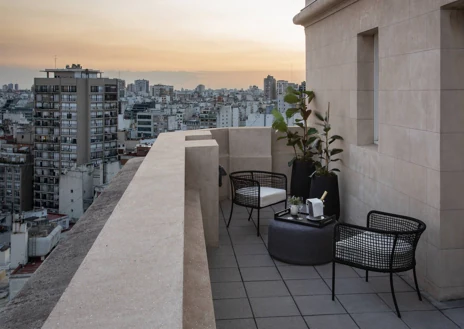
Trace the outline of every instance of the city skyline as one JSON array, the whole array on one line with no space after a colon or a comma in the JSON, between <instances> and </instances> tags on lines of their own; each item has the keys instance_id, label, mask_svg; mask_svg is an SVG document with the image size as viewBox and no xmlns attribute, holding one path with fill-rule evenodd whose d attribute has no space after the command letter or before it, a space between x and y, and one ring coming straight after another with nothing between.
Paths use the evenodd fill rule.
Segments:
<instances>
[{"instance_id":1,"label":"city skyline","mask_svg":"<svg viewBox=\"0 0 464 329\"><path fill-rule=\"evenodd\" d=\"M76 3L64 3L53 0L43 4L40 8L31 7L27 0L0 4L0 9L5 15L4 25L5 29L0 44L3 54L0 59L0 85L12 79L10 71L19 72L18 83L27 86L27 81L40 75L37 71L46 68L54 68L56 58L57 67L63 67L67 64L78 63L84 67L103 70L110 77L118 77L121 70L121 79L130 80L131 73L137 72L136 78L154 80L149 76L154 73L171 75L180 82L164 81L159 82L192 89L196 83L203 83L212 87L243 88L251 84L262 84L262 75L271 74L279 78L298 81L304 79L304 37L299 26L292 25L293 14L301 8L301 1L294 1L290 3L276 2L270 6L269 1L259 0L252 2L241 0L235 1L233 6L220 3L203 1L189 2L178 0L153 2L141 0L118 6L106 0L91 3L86 0ZM206 76L206 83L200 80L201 76ZM224 81L221 74L229 76Z\"/></svg>"}]
</instances>

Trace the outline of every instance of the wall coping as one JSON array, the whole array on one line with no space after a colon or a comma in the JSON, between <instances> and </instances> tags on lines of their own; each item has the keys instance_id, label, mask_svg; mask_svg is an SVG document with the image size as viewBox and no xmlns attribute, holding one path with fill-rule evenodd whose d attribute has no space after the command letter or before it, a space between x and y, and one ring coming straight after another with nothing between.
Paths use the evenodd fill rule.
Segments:
<instances>
[{"instance_id":1,"label":"wall coping","mask_svg":"<svg viewBox=\"0 0 464 329\"><path fill-rule=\"evenodd\" d=\"M359 0L314 0L314 1L301 10L298 14L294 16L293 21L295 25L301 25L305 27L309 26L326 17L358 1Z\"/></svg>"}]
</instances>

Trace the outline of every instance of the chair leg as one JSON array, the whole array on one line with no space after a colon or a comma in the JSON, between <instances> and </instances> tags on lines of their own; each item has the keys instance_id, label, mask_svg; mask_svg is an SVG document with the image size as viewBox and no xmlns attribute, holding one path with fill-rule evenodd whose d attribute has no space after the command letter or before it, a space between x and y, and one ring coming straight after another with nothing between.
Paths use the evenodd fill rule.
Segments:
<instances>
[{"instance_id":1,"label":"chair leg","mask_svg":"<svg viewBox=\"0 0 464 329\"><path fill-rule=\"evenodd\" d=\"M393 283L393 274L391 271L390 276L390 283L392 296L396 311L399 318L401 318L401 315L398 307L396 298Z\"/></svg>"},{"instance_id":2,"label":"chair leg","mask_svg":"<svg viewBox=\"0 0 464 329\"><path fill-rule=\"evenodd\" d=\"M227 227L229 227L232 217L234 203L232 202L230 213L229 219L227 225Z\"/></svg>"},{"instance_id":3,"label":"chair leg","mask_svg":"<svg viewBox=\"0 0 464 329\"><path fill-rule=\"evenodd\" d=\"M365 279L367 283L368 281L368 270L366 270L366 274Z\"/></svg>"},{"instance_id":4,"label":"chair leg","mask_svg":"<svg viewBox=\"0 0 464 329\"><path fill-rule=\"evenodd\" d=\"M334 301L335 295L335 263L336 262L332 261L332 301Z\"/></svg>"},{"instance_id":5,"label":"chair leg","mask_svg":"<svg viewBox=\"0 0 464 329\"><path fill-rule=\"evenodd\" d=\"M413 274L415 283L416 290L420 301L422 301L422 299L418 284L416 273L416 269L414 266L413 270Z\"/></svg>"},{"instance_id":6,"label":"chair leg","mask_svg":"<svg viewBox=\"0 0 464 329\"><path fill-rule=\"evenodd\" d=\"M259 238L260 234L260 209L258 208L257 224L257 235Z\"/></svg>"},{"instance_id":7,"label":"chair leg","mask_svg":"<svg viewBox=\"0 0 464 329\"><path fill-rule=\"evenodd\" d=\"M248 221L250 221L250 219L251 219L254 208L251 208L251 212L249 214Z\"/></svg>"}]
</instances>

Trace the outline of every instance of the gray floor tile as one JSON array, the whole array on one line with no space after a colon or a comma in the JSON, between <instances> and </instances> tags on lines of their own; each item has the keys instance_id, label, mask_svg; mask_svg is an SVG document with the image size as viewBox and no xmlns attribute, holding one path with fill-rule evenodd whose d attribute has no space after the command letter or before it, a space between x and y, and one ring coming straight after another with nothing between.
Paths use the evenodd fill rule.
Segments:
<instances>
[{"instance_id":1,"label":"gray floor tile","mask_svg":"<svg viewBox=\"0 0 464 329\"><path fill-rule=\"evenodd\" d=\"M303 315L316 315L339 314L347 313L342 306L337 300L333 301L332 300L330 295L319 295L315 296L298 296L294 297L299 309Z\"/></svg>"},{"instance_id":2,"label":"gray floor tile","mask_svg":"<svg viewBox=\"0 0 464 329\"><path fill-rule=\"evenodd\" d=\"M283 281L256 281L254 282L245 282L245 287L249 298L250 297L270 297L285 296L289 296L290 294L288 290Z\"/></svg>"},{"instance_id":3,"label":"gray floor tile","mask_svg":"<svg viewBox=\"0 0 464 329\"><path fill-rule=\"evenodd\" d=\"M370 286L364 279L360 278L336 278L335 283L335 290L336 294L347 294L368 293L374 293ZM332 290L332 279L324 279L329 286Z\"/></svg>"},{"instance_id":4,"label":"gray floor tile","mask_svg":"<svg viewBox=\"0 0 464 329\"><path fill-rule=\"evenodd\" d=\"M244 244L242 245L234 245L234 250L237 256L238 255L267 255L269 254L267 249L264 244Z\"/></svg>"},{"instance_id":5,"label":"gray floor tile","mask_svg":"<svg viewBox=\"0 0 464 329\"><path fill-rule=\"evenodd\" d=\"M213 300L214 308L215 315L216 319L236 319L251 318L253 317L248 299L246 298L241 298L239 299L223 299Z\"/></svg>"},{"instance_id":6,"label":"gray floor tile","mask_svg":"<svg viewBox=\"0 0 464 329\"><path fill-rule=\"evenodd\" d=\"M229 228L236 227L245 226L249 227L247 226L255 227L252 221L248 222L246 219L246 218L239 219L237 218L232 218ZM228 216L227 219L228 221Z\"/></svg>"},{"instance_id":7,"label":"gray floor tile","mask_svg":"<svg viewBox=\"0 0 464 329\"><path fill-rule=\"evenodd\" d=\"M382 293L391 292L390 284L390 280L389 276L385 277L375 277L369 278L369 284L372 290L373 290L377 293ZM414 291L414 289L402 279L395 275L393 279L395 292L407 292Z\"/></svg>"},{"instance_id":8,"label":"gray floor tile","mask_svg":"<svg viewBox=\"0 0 464 329\"><path fill-rule=\"evenodd\" d=\"M456 329L460 328L438 311L416 311L414 312L401 312L402 316L402 320L412 329Z\"/></svg>"},{"instance_id":9,"label":"gray floor tile","mask_svg":"<svg viewBox=\"0 0 464 329\"><path fill-rule=\"evenodd\" d=\"M296 316L294 317L283 317L261 318L256 319L258 325L258 329L284 329L282 328L289 329L308 329L302 316Z\"/></svg>"},{"instance_id":10,"label":"gray floor tile","mask_svg":"<svg viewBox=\"0 0 464 329\"><path fill-rule=\"evenodd\" d=\"M276 266L280 267L283 266L292 266L293 264L283 262L278 260L274 258L273 257L274 263L275 261Z\"/></svg>"},{"instance_id":11,"label":"gray floor tile","mask_svg":"<svg viewBox=\"0 0 464 329\"><path fill-rule=\"evenodd\" d=\"M256 228L250 221L250 225L245 226L229 227L229 229L228 230L231 236L242 235L252 235L256 234Z\"/></svg>"},{"instance_id":12,"label":"gray floor tile","mask_svg":"<svg viewBox=\"0 0 464 329\"><path fill-rule=\"evenodd\" d=\"M208 262L209 268L225 268L236 267L238 266L234 255L210 255L212 256L208 256Z\"/></svg>"},{"instance_id":13,"label":"gray floor tile","mask_svg":"<svg viewBox=\"0 0 464 329\"><path fill-rule=\"evenodd\" d=\"M213 299L218 299L239 298L243 298L247 297L244 287L242 282L222 282L218 283L211 283L211 286Z\"/></svg>"},{"instance_id":14,"label":"gray floor tile","mask_svg":"<svg viewBox=\"0 0 464 329\"><path fill-rule=\"evenodd\" d=\"M339 314L337 315L326 315L306 316L305 319L308 325L312 329L358 329L357 325L353 321L349 315L343 314Z\"/></svg>"},{"instance_id":15,"label":"gray floor tile","mask_svg":"<svg viewBox=\"0 0 464 329\"><path fill-rule=\"evenodd\" d=\"M353 294L351 295L337 295L337 297L349 313L364 313L383 312L387 312L391 309L375 294Z\"/></svg>"},{"instance_id":16,"label":"gray floor tile","mask_svg":"<svg viewBox=\"0 0 464 329\"><path fill-rule=\"evenodd\" d=\"M309 279L305 280L286 280L286 283L290 291L293 296L301 296L318 295L331 294L331 291L322 279Z\"/></svg>"},{"instance_id":17,"label":"gray floor tile","mask_svg":"<svg viewBox=\"0 0 464 329\"><path fill-rule=\"evenodd\" d=\"M383 312L381 313L370 313L352 314L353 318L360 328L361 329L409 329L402 320L397 317L396 313L390 312Z\"/></svg>"},{"instance_id":18,"label":"gray floor tile","mask_svg":"<svg viewBox=\"0 0 464 329\"><path fill-rule=\"evenodd\" d=\"M358 278L359 276L351 267L344 265L340 264L336 264L336 278L351 278L353 277ZM332 278L332 265L331 263L323 265L318 266L314 266L322 278Z\"/></svg>"},{"instance_id":19,"label":"gray floor tile","mask_svg":"<svg viewBox=\"0 0 464 329\"><path fill-rule=\"evenodd\" d=\"M211 268L213 269L209 269L210 276L210 280L212 283L219 282L241 282L242 280L238 268Z\"/></svg>"},{"instance_id":20,"label":"gray floor tile","mask_svg":"<svg viewBox=\"0 0 464 329\"><path fill-rule=\"evenodd\" d=\"M263 240L266 247L268 247L268 235L262 234L261 236Z\"/></svg>"},{"instance_id":21,"label":"gray floor tile","mask_svg":"<svg viewBox=\"0 0 464 329\"><path fill-rule=\"evenodd\" d=\"M270 317L289 316L293 316L300 315L299 311L291 297L266 297L264 298L250 298L250 302L253 310L253 312L256 318L261 317Z\"/></svg>"},{"instance_id":22,"label":"gray floor tile","mask_svg":"<svg viewBox=\"0 0 464 329\"><path fill-rule=\"evenodd\" d=\"M424 298L422 298L422 301L419 300L416 292L403 292L401 293L395 293L397 302L400 312L405 311L416 311L435 310L435 307ZM378 296L383 299L385 303L387 303L393 312L395 309L391 293L382 293Z\"/></svg>"},{"instance_id":23,"label":"gray floor tile","mask_svg":"<svg viewBox=\"0 0 464 329\"><path fill-rule=\"evenodd\" d=\"M241 267L265 267L274 266L274 263L272 259L269 255L237 255L237 260L240 268Z\"/></svg>"},{"instance_id":24,"label":"gray floor tile","mask_svg":"<svg viewBox=\"0 0 464 329\"><path fill-rule=\"evenodd\" d=\"M257 267L241 268L240 271L242 275L244 281L253 281L276 280L281 280L281 277L275 266L273 267Z\"/></svg>"},{"instance_id":25,"label":"gray floor tile","mask_svg":"<svg viewBox=\"0 0 464 329\"><path fill-rule=\"evenodd\" d=\"M463 328L464 328L464 308L457 308L455 309L448 309L443 311L444 314L448 317L454 322Z\"/></svg>"},{"instance_id":26,"label":"gray floor tile","mask_svg":"<svg viewBox=\"0 0 464 329\"><path fill-rule=\"evenodd\" d=\"M216 248L207 248L207 252L208 256L227 255L234 255L234 251L231 245L223 245Z\"/></svg>"},{"instance_id":27,"label":"gray floor tile","mask_svg":"<svg viewBox=\"0 0 464 329\"><path fill-rule=\"evenodd\" d=\"M216 329L257 329L254 319L238 319L234 320L217 320L216 323Z\"/></svg>"},{"instance_id":28,"label":"gray floor tile","mask_svg":"<svg viewBox=\"0 0 464 329\"><path fill-rule=\"evenodd\" d=\"M231 240L228 237L227 239L223 238L222 237L222 240L220 236L219 245L220 246L231 246L232 244Z\"/></svg>"},{"instance_id":29,"label":"gray floor tile","mask_svg":"<svg viewBox=\"0 0 464 329\"><path fill-rule=\"evenodd\" d=\"M309 266L280 266L282 267L278 267L278 269L282 276L284 280L297 279L315 279L320 278L320 277L314 268L315 267Z\"/></svg>"},{"instance_id":30,"label":"gray floor tile","mask_svg":"<svg viewBox=\"0 0 464 329\"><path fill-rule=\"evenodd\" d=\"M249 235L240 235L232 236L232 242L234 245L245 244L263 244L263 240L255 234L251 234Z\"/></svg>"}]
</instances>

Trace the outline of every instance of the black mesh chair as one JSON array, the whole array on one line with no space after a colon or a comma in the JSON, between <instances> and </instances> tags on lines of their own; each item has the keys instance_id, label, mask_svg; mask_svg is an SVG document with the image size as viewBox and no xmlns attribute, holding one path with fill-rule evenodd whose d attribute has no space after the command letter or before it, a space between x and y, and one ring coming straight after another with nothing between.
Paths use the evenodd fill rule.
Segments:
<instances>
[{"instance_id":1,"label":"black mesh chair","mask_svg":"<svg viewBox=\"0 0 464 329\"><path fill-rule=\"evenodd\" d=\"M285 208L287 205L287 177L283 174L261 171L238 171L230 174L231 192L232 202L229 219L227 227L229 227L232 217L234 204L246 207L251 209L248 220L250 220L254 209L257 209L258 213L257 222L257 236L260 236L260 209L283 202L285 202Z\"/></svg>"},{"instance_id":2,"label":"black mesh chair","mask_svg":"<svg viewBox=\"0 0 464 329\"><path fill-rule=\"evenodd\" d=\"M335 262L366 270L366 281L368 281L368 271L390 273L390 284L393 300L398 317L401 318L395 295L393 283L393 273L404 272L412 269L417 293L420 301L422 299L418 285L415 268L416 264L415 253L420 236L426 230L426 225L421 221L413 218L376 211L370 211L367 217L367 227L338 223L334 229L334 244L332 288L332 300L334 300L335 292Z\"/></svg>"}]
</instances>

